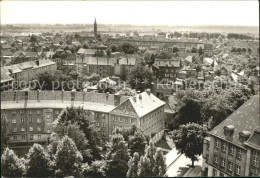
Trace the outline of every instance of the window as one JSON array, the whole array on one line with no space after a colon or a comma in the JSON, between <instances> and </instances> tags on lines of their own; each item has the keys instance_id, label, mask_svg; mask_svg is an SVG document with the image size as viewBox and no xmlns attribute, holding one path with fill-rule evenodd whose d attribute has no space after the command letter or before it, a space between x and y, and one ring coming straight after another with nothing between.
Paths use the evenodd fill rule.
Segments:
<instances>
[{"instance_id":1,"label":"window","mask_svg":"<svg viewBox=\"0 0 260 178\"><path fill-rule=\"evenodd\" d=\"M23 127L22 126L21 131L25 131L25 128Z\"/></svg>"},{"instance_id":2,"label":"window","mask_svg":"<svg viewBox=\"0 0 260 178\"><path fill-rule=\"evenodd\" d=\"M29 131L33 131L33 127L29 127Z\"/></svg>"},{"instance_id":3,"label":"window","mask_svg":"<svg viewBox=\"0 0 260 178\"><path fill-rule=\"evenodd\" d=\"M128 118L125 118L125 122L128 123Z\"/></svg>"},{"instance_id":4,"label":"window","mask_svg":"<svg viewBox=\"0 0 260 178\"><path fill-rule=\"evenodd\" d=\"M46 116L47 119L50 119L50 115L48 113Z\"/></svg>"},{"instance_id":5,"label":"window","mask_svg":"<svg viewBox=\"0 0 260 178\"><path fill-rule=\"evenodd\" d=\"M218 148L219 148L219 140L216 139L215 142L215 147Z\"/></svg>"},{"instance_id":6,"label":"window","mask_svg":"<svg viewBox=\"0 0 260 178\"><path fill-rule=\"evenodd\" d=\"M218 163L218 155L215 154L214 157L214 163Z\"/></svg>"},{"instance_id":7,"label":"window","mask_svg":"<svg viewBox=\"0 0 260 178\"><path fill-rule=\"evenodd\" d=\"M119 116L119 121L122 122L122 118L120 117Z\"/></svg>"},{"instance_id":8,"label":"window","mask_svg":"<svg viewBox=\"0 0 260 178\"><path fill-rule=\"evenodd\" d=\"M105 114L102 114L103 119L105 116Z\"/></svg>"},{"instance_id":9,"label":"window","mask_svg":"<svg viewBox=\"0 0 260 178\"><path fill-rule=\"evenodd\" d=\"M55 114L59 114L59 111L57 110L56 109Z\"/></svg>"},{"instance_id":10,"label":"window","mask_svg":"<svg viewBox=\"0 0 260 178\"><path fill-rule=\"evenodd\" d=\"M41 139L41 135L38 135L38 139Z\"/></svg>"},{"instance_id":11,"label":"window","mask_svg":"<svg viewBox=\"0 0 260 178\"><path fill-rule=\"evenodd\" d=\"M17 141L17 136L13 136L14 141Z\"/></svg>"},{"instance_id":12,"label":"window","mask_svg":"<svg viewBox=\"0 0 260 178\"><path fill-rule=\"evenodd\" d=\"M47 129L47 133L51 133L50 129Z\"/></svg>"},{"instance_id":13,"label":"window","mask_svg":"<svg viewBox=\"0 0 260 178\"><path fill-rule=\"evenodd\" d=\"M22 140L24 140L25 139L25 135L22 135Z\"/></svg>"},{"instance_id":14,"label":"window","mask_svg":"<svg viewBox=\"0 0 260 178\"><path fill-rule=\"evenodd\" d=\"M239 175L240 175L241 166L240 166L236 164L236 174Z\"/></svg>"},{"instance_id":15,"label":"window","mask_svg":"<svg viewBox=\"0 0 260 178\"><path fill-rule=\"evenodd\" d=\"M41 131L41 127L37 127L37 131Z\"/></svg>"},{"instance_id":16,"label":"window","mask_svg":"<svg viewBox=\"0 0 260 178\"><path fill-rule=\"evenodd\" d=\"M225 159L223 158L221 158L221 166L224 167L225 167Z\"/></svg>"},{"instance_id":17,"label":"window","mask_svg":"<svg viewBox=\"0 0 260 178\"><path fill-rule=\"evenodd\" d=\"M252 162L253 166L258 167L258 155L257 151L253 151L252 154L253 155L252 158Z\"/></svg>"},{"instance_id":18,"label":"window","mask_svg":"<svg viewBox=\"0 0 260 178\"><path fill-rule=\"evenodd\" d=\"M29 122L32 123L33 121L33 119L31 118L29 118Z\"/></svg>"},{"instance_id":19,"label":"window","mask_svg":"<svg viewBox=\"0 0 260 178\"><path fill-rule=\"evenodd\" d=\"M113 129L116 129L116 126L114 124Z\"/></svg>"},{"instance_id":20,"label":"window","mask_svg":"<svg viewBox=\"0 0 260 178\"><path fill-rule=\"evenodd\" d=\"M33 135L30 135L30 140L33 140Z\"/></svg>"},{"instance_id":21,"label":"window","mask_svg":"<svg viewBox=\"0 0 260 178\"><path fill-rule=\"evenodd\" d=\"M38 118L37 121L37 123L41 123L41 118Z\"/></svg>"},{"instance_id":22,"label":"window","mask_svg":"<svg viewBox=\"0 0 260 178\"><path fill-rule=\"evenodd\" d=\"M238 147L237 154L237 158L240 159L241 159L242 155L242 150L239 148Z\"/></svg>"},{"instance_id":23,"label":"window","mask_svg":"<svg viewBox=\"0 0 260 178\"><path fill-rule=\"evenodd\" d=\"M40 110L37 110L37 114L40 114Z\"/></svg>"},{"instance_id":24,"label":"window","mask_svg":"<svg viewBox=\"0 0 260 178\"><path fill-rule=\"evenodd\" d=\"M230 155L234 155L234 147L235 146L231 145L229 147L229 153Z\"/></svg>"},{"instance_id":25,"label":"window","mask_svg":"<svg viewBox=\"0 0 260 178\"><path fill-rule=\"evenodd\" d=\"M224 177L224 173L220 172L220 177Z\"/></svg>"},{"instance_id":26,"label":"window","mask_svg":"<svg viewBox=\"0 0 260 178\"><path fill-rule=\"evenodd\" d=\"M17 128L15 126L13 129L13 132L17 132Z\"/></svg>"},{"instance_id":27,"label":"window","mask_svg":"<svg viewBox=\"0 0 260 178\"><path fill-rule=\"evenodd\" d=\"M15 115L16 113L16 111L12 111L12 115Z\"/></svg>"},{"instance_id":28,"label":"window","mask_svg":"<svg viewBox=\"0 0 260 178\"><path fill-rule=\"evenodd\" d=\"M102 131L102 135L104 136L105 135L105 131Z\"/></svg>"},{"instance_id":29,"label":"window","mask_svg":"<svg viewBox=\"0 0 260 178\"><path fill-rule=\"evenodd\" d=\"M117 117L114 117L114 121L117 121Z\"/></svg>"},{"instance_id":30,"label":"window","mask_svg":"<svg viewBox=\"0 0 260 178\"><path fill-rule=\"evenodd\" d=\"M20 114L23 115L23 110L20 110Z\"/></svg>"},{"instance_id":31,"label":"window","mask_svg":"<svg viewBox=\"0 0 260 178\"><path fill-rule=\"evenodd\" d=\"M212 176L215 177L217 176L217 170L213 168L213 172Z\"/></svg>"},{"instance_id":32,"label":"window","mask_svg":"<svg viewBox=\"0 0 260 178\"><path fill-rule=\"evenodd\" d=\"M24 118L21 118L21 123L24 123Z\"/></svg>"},{"instance_id":33,"label":"window","mask_svg":"<svg viewBox=\"0 0 260 178\"><path fill-rule=\"evenodd\" d=\"M222 145L222 151L226 151L226 142L223 142Z\"/></svg>"},{"instance_id":34,"label":"window","mask_svg":"<svg viewBox=\"0 0 260 178\"><path fill-rule=\"evenodd\" d=\"M16 119L12 119L12 123L16 123Z\"/></svg>"},{"instance_id":35,"label":"window","mask_svg":"<svg viewBox=\"0 0 260 178\"><path fill-rule=\"evenodd\" d=\"M130 119L130 123L133 123L133 119Z\"/></svg>"},{"instance_id":36,"label":"window","mask_svg":"<svg viewBox=\"0 0 260 178\"><path fill-rule=\"evenodd\" d=\"M29 114L32 114L32 112L33 111L29 110Z\"/></svg>"},{"instance_id":37,"label":"window","mask_svg":"<svg viewBox=\"0 0 260 178\"><path fill-rule=\"evenodd\" d=\"M97 126L100 126L100 122L97 122Z\"/></svg>"},{"instance_id":38,"label":"window","mask_svg":"<svg viewBox=\"0 0 260 178\"><path fill-rule=\"evenodd\" d=\"M233 163L230 161L228 161L228 170L231 171L232 171Z\"/></svg>"},{"instance_id":39,"label":"window","mask_svg":"<svg viewBox=\"0 0 260 178\"><path fill-rule=\"evenodd\" d=\"M102 126L105 127L105 123L103 121Z\"/></svg>"}]
</instances>

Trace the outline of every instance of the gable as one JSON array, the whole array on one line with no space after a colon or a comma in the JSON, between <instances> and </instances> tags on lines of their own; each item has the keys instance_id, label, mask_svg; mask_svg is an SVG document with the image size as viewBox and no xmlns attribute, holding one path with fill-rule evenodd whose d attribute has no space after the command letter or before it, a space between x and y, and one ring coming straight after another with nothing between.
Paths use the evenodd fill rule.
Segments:
<instances>
[{"instance_id":1,"label":"gable","mask_svg":"<svg viewBox=\"0 0 260 178\"><path fill-rule=\"evenodd\" d=\"M127 100L121 104L115 108L115 109L111 111L111 114L119 115L123 115L137 118L138 116L133 107L130 101L128 100Z\"/></svg>"}]
</instances>

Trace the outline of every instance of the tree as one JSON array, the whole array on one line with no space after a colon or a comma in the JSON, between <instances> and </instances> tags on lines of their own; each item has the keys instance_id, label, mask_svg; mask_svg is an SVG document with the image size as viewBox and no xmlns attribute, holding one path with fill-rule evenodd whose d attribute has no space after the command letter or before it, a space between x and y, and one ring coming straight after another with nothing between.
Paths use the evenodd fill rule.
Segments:
<instances>
[{"instance_id":1,"label":"tree","mask_svg":"<svg viewBox=\"0 0 260 178\"><path fill-rule=\"evenodd\" d=\"M187 123L191 122L200 123L202 122L201 118L200 109L201 109L200 100L196 94L195 95L195 90L186 90L184 93L184 97L181 98L179 103L179 107L177 109L177 113L175 116L176 121L177 125L187 124Z\"/></svg>"},{"instance_id":2,"label":"tree","mask_svg":"<svg viewBox=\"0 0 260 178\"><path fill-rule=\"evenodd\" d=\"M8 148L6 148L3 153L1 157L1 175L7 177L22 177L25 171L25 167L24 162L20 159L18 157L13 151Z\"/></svg>"},{"instance_id":3,"label":"tree","mask_svg":"<svg viewBox=\"0 0 260 178\"><path fill-rule=\"evenodd\" d=\"M167 170L167 168L165 162L165 158L162 151L163 150L157 149L155 155L154 154L155 165L153 170L154 176L156 176L160 177L164 176Z\"/></svg>"},{"instance_id":4,"label":"tree","mask_svg":"<svg viewBox=\"0 0 260 178\"><path fill-rule=\"evenodd\" d=\"M66 135L68 136L74 141L77 148L81 153L83 157L83 162L86 162L91 163L92 159L93 161L93 156L90 154L91 150L90 151L88 141L85 136L85 135L76 123L69 125L65 125L61 123L59 123L59 119L57 119L55 123L54 121L54 129L53 129L55 134L52 134L51 139L52 142L51 143L52 145L58 147L57 142L61 139ZM56 150L55 148L52 149Z\"/></svg>"},{"instance_id":5,"label":"tree","mask_svg":"<svg viewBox=\"0 0 260 178\"><path fill-rule=\"evenodd\" d=\"M58 176L79 176L80 174L80 167L83 159L81 154L78 150L73 140L67 136L64 136L58 145L56 155L56 169L57 167L56 174Z\"/></svg>"},{"instance_id":6,"label":"tree","mask_svg":"<svg viewBox=\"0 0 260 178\"><path fill-rule=\"evenodd\" d=\"M109 146L109 150L107 156L107 175L110 176L126 176L126 174L128 170L128 166L127 164L130 158L129 153L126 142L124 140L122 135L118 134L113 134L110 140Z\"/></svg>"},{"instance_id":7,"label":"tree","mask_svg":"<svg viewBox=\"0 0 260 178\"><path fill-rule=\"evenodd\" d=\"M133 54L137 52L138 51L138 47L136 45L128 43L124 43L119 46L119 51L121 51L127 54Z\"/></svg>"},{"instance_id":8,"label":"tree","mask_svg":"<svg viewBox=\"0 0 260 178\"><path fill-rule=\"evenodd\" d=\"M6 148L7 143L6 132L7 126L6 121L4 117L1 117L1 155L3 153L5 146Z\"/></svg>"},{"instance_id":9,"label":"tree","mask_svg":"<svg viewBox=\"0 0 260 178\"><path fill-rule=\"evenodd\" d=\"M37 89L46 90L51 90L53 89L54 75L50 74L52 73L45 72L43 73L41 73L37 75L38 82L39 86L38 84Z\"/></svg>"},{"instance_id":10,"label":"tree","mask_svg":"<svg viewBox=\"0 0 260 178\"><path fill-rule=\"evenodd\" d=\"M77 124L79 128L85 135L86 140L88 140L88 146L84 149L89 149L91 150L90 154L93 156L93 160L90 161L99 160L102 158L101 153L100 146L101 140L101 136L99 132L99 129L95 126L94 117L90 112L85 112L85 110L81 107L68 107L65 112L64 112L60 115L59 122L60 124L64 124L66 126L73 124Z\"/></svg>"},{"instance_id":11,"label":"tree","mask_svg":"<svg viewBox=\"0 0 260 178\"><path fill-rule=\"evenodd\" d=\"M187 123L189 124L179 126L179 129L172 132L172 138L176 146L176 149L186 156L186 157L190 158L192 162L192 166L194 167L194 161L198 160L197 156L202 154L203 148L203 144L204 138L207 134L207 130L198 124L194 123Z\"/></svg>"},{"instance_id":12,"label":"tree","mask_svg":"<svg viewBox=\"0 0 260 178\"><path fill-rule=\"evenodd\" d=\"M198 51L196 47L192 47L191 52L193 53L197 53Z\"/></svg>"},{"instance_id":13,"label":"tree","mask_svg":"<svg viewBox=\"0 0 260 178\"><path fill-rule=\"evenodd\" d=\"M86 171L83 171L83 176L87 177L91 176L92 177L101 177L106 176L105 171L106 166L106 162L103 160L99 160L97 161L91 162L93 163L84 170Z\"/></svg>"},{"instance_id":14,"label":"tree","mask_svg":"<svg viewBox=\"0 0 260 178\"><path fill-rule=\"evenodd\" d=\"M139 155L136 151L133 156L129 161L128 164L128 168L127 177L137 177L138 175L138 169Z\"/></svg>"},{"instance_id":15,"label":"tree","mask_svg":"<svg viewBox=\"0 0 260 178\"><path fill-rule=\"evenodd\" d=\"M49 155L45 152L43 147L40 145L35 143L30 149L28 154L27 155L28 162L27 167L27 176L32 177L42 177L53 176L54 172L53 171L53 163L50 159Z\"/></svg>"},{"instance_id":16,"label":"tree","mask_svg":"<svg viewBox=\"0 0 260 178\"><path fill-rule=\"evenodd\" d=\"M37 42L37 36L33 35L30 37L30 42Z\"/></svg>"},{"instance_id":17,"label":"tree","mask_svg":"<svg viewBox=\"0 0 260 178\"><path fill-rule=\"evenodd\" d=\"M152 141L151 142L150 140L149 145L146 146L145 154L143 157L142 155L138 164L139 169L138 172L138 176L142 176L140 177L146 176L153 177L164 176L166 172L165 158L163 155L161 150L157 149Z\"/></svg>"},{"instance_id":18,"label":"tree","mask_svg":"<svg viewBox=\"0 0 260 178\"><path fill-rule=\"evenodd\" d=\"M173 46L172 52L174 53L179 52L179 48L175 45L176 46Z\"/></svg>"},{"instance_id":19,"label":"tree","mask_svg":"<svg viewBox=\"0 0 260 178\"><path fill-rule=\"evenodd\" d=\"M152 86L152 72L150 72L149 68L144 67L146 66L138 65L131 73L129 77L129 83L132 88L137 90L143 91L148 88L151 88Z\"/></svg>"},{"instance_id":20,"label":"tree","mask_svg":"<svg viewBox=\"0 0 260 178\"><path fill-rule=\"evenodd\" d=\"M140 156L143 155L144 155L145 147L147 143L147 141L145 135L139 131L138 131L136 132L135 132L134 136L130 136L128 143L129 151L130 149L130 153L131 157L133 154L137 152Z\"/></svg>"},{"instance_id":21,"label":"tree","mask_svg":"<svg viewBox=\"0 0 260 178\"><path fill-rule=\"evenodd\" d=\"M138 176L141 177L150 177L151 175L150 169L151 165L149 158L146 156L141 156L140 160L138 164L139 169L138 172Z\"/></svg>"}]
</instances>

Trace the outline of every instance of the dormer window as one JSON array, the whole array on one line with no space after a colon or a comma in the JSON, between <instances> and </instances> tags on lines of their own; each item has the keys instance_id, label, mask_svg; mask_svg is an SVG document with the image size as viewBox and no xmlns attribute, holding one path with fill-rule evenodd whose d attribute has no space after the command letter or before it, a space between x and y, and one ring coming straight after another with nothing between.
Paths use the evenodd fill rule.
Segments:
<instances>
[{"instance_id":1,"label":"dormer window","mask_svg":"<svg viewBox=\"0 0 260 178\"><path fill-rule=\"evenodd\" d=\"M233 125L230 125L226 126L222 129L224 129L224 134L226 137L227 138L231 138L233 136L234 130L234 126Z\"/></svg>"},{"instance_id":2,"label":"dormer window","mask_svg":"<svg viewBox=\"0 0 260 178\"><path fill-rule=\"evenodd\" d=\"M243 131L239 133L239 140L241 143L242 144L249 139L250 135L251 135L249 131Z\"/></svg>"}]
</instances>

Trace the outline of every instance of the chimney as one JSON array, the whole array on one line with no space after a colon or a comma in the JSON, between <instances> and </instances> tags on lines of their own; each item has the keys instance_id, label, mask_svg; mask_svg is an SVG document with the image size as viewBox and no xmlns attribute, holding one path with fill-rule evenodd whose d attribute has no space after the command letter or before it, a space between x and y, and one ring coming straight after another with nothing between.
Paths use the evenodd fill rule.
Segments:
<instances>
[{"instance_id":1,"label":"chimney","mask_svg":"<svg viewBox=\"0 0 260 178\"><path fill-rule=\"evenodd\" d=\"M139 99L142 100L142 96L143 95L139 94Z\"/></svg>"},{"instance_id":2,"label":"chimney","mask_svg":"<svg viewBox=\"0 0 260 178\"><path fill-rule=\"evenodd\" d=\"M249 138L251 134L249 131L243 131L239 133L239 140L241 143L242 144L249 139Z\"/></svg>"},{"instance_id":3,"label":"chimney","mask_svg":"<svg viewBox=\"0 0 260 178\"><path fill-rule=\"evenodd\" d=\"M120 94L114 94L114 105L117 106L120 104L120 100L121 96Z\"/></svg>"},{"instance_id":4,"label":"chimney","mask_svg":"<svg viewBox=\"0 0 260 178\"><path fill-rule=\"evenodd\" d=\"M106 92L106 101L108 101L109 96L109 92Z\"/></svg>"},{"instance_id":5,"label":"chimney","mask_svg":"<svg viewBox=\"0 0 260 178\"><path fill-rule=\"evenodd\" d=\"M149 89L146 90L146 91L149 96L151 94L151 90Z\"/></svg>"},{"instance_id":6,"label":"chimney","mask_svg":"<svg viewBox=\"0 0 260 178\"><path fill-rule=\"evenodd\" d=\"M40 102L40 95L39 97L40 93L40 90L38 88L37 93L37 101Z\"/></svg>"}]
</instances>

